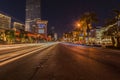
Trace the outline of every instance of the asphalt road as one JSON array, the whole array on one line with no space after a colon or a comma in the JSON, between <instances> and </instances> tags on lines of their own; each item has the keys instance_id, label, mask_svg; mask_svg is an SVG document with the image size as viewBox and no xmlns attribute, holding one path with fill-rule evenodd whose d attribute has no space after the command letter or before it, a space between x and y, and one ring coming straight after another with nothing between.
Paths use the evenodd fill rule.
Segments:
<instances>
[{"instance_id":1,"label":"asphalt road","mask_svg":"<svg viewBox=\"0 0 120 80\"><path fill-rule=\"evenodd\" d=\"M24 57L1 66L0 69L0 80L120 80L120 51L113 50L101 48L96 48L83 46L71 45L73 44L60 43L62 44L57 44L50 46L45 47L43 50L38 51L33 54L28 55Z\"/></svg>"}]
</instances>

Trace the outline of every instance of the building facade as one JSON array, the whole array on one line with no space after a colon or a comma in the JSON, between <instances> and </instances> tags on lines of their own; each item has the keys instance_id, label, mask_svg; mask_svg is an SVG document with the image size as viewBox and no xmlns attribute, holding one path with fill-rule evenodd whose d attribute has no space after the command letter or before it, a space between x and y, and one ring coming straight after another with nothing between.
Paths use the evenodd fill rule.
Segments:
<instances>
[{"instance_id":1,"label":"building facade","mask_svg":"<svg viewBox=\"0 0 120 80\"><path fill-rule=\"evenodd\" d=\"M4 14L0 13L0 28L10 29L11 27L11 17L8 16Z\"/></svg>"},{"instance_id":2,"label":"building facade","mask_svg":"<svg viewBox=\"0 0 120 80\"><path fill-rule=\"evenodd\" d=\"M13 25L13 30L14 28L16 32L17 31L23 30L24 32L24 26L25 28L24 24L18 22L14 22Z\"/></svg>"},{"instance_id":3,"label":"building facade","mask_svg":"<svg viewBox=\"0 0 120 80\"><path fill-rule=\"evenodd\" d=\"M35 32L38 32L36 33L41 34L41 37L46 38L47 38L47 25L48 21L42 20L38 20L37 19L36 24L37 27Z\"/></svg>"}]
</instances>

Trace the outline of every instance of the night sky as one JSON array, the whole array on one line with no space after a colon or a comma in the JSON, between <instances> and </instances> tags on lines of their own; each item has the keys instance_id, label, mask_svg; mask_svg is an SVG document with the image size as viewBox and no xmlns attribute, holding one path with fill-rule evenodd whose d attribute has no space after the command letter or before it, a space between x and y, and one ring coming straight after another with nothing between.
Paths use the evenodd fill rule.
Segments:
<instances>
[{"instance_id":1,"label":"night sky","mask_svg":"<svg viewBox=\"0 0 120 80\"><path fill-rule=\"evenodd\" d=\"M105 19L110 17L112 13L113 8L114 9L116 9L120 10L120 0L42 0L42 7L41 5L42 9L41 11L42 15L42 19L44 20L48 20L49 22L48 26L49 30L53 25L55 28L55 32L59 33L59 34L63 32L67 32L71 30L73 28L72 24L73 26L74 21L76 21L84 12L93 11L96 13L99 19L99 23L96 25L99 26L103 25ZM24 22L25 16L25 0L0 0L0 11L2 11L12 16L13 16L23 22Z\"/></svg>"}]
</instances>

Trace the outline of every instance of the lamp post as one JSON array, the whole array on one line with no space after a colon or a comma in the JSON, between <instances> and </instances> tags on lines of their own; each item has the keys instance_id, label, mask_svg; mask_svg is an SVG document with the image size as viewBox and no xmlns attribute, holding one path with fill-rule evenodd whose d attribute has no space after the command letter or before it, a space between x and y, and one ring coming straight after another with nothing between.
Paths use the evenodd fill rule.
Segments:
<instances>
[{"instance_id":1,"label":"lamp post","mask_svg":"<svg viewBox=\"0 0 120 80\"><path fill-rule=\"evenodd\" d=\"M80 31L81 25L81 23L79 22L77 22L76 27L77 30L76 31L77 34L76 35L78 42L80 42L80 33L81 29Z\"/></svg>"},{"instance_id":2,"label":"lamp post","mask_svg":"<svg viewBox=\"0 0 120 80\"><path fill-rule=\"evenodd\" d=\"M81 25L80 23L77 23L77 24L78 29Z\"/></svg>"}]
</instances>

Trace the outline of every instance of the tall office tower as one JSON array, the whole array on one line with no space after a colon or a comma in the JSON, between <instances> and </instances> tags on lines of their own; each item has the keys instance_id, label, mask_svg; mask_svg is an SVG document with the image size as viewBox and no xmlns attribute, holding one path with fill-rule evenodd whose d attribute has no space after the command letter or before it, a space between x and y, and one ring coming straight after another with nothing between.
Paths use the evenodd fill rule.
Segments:
<instances>
[{"instance_id":1,"label":"tall office tower","mask_svg":"<svg viewBox=\"0 0 120 80\"><path fill-rule=\"evenodd\" d=\"M26 14L25 27L25 31L34 32L36 32L35 27L36 29L36 25L35 24L37 20L41 20L41 9L40 5L41 7L40 2L42 0L26 0Z\"/></svg>"}]
</instances>

